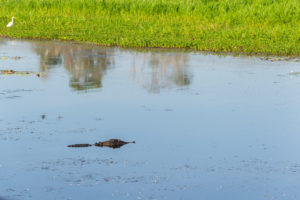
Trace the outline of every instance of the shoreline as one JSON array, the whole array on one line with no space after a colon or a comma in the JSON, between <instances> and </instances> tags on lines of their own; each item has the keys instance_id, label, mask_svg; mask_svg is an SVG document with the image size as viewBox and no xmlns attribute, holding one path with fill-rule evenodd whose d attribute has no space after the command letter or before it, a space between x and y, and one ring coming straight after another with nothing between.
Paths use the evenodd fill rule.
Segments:
<instances>
[{"instance_id":1,"label":"shoreline","mask_svg":"<svg viewBox=\"0 0 300 200\"><path fill-rule=\"evenodd\" d=\"M164 51L171 51L183 53L197 53L207 55L228 56L239 57L237 56L254 57L262 57L265 59L263 60L268 60L285 61L295 60L296 58L296 62L300 62L300 54L298 55L279 55L260 53L235 52L227 52L225 51L221 52L211 51L197 50L189 48L185 48L159 47L126 47L115 45L108 46L95 43L93 43L86 41L66 40L58 39L36 38L15 38L7 36L1 36L0 34L0 40L3 39L13 40L28 41L39 41L44 42L42 41L57 42L61 42L73 44L84 45L93 45L98 47L109 48L118 48L126 50L145 51L149 50L149 51L153 50Z\"/></svg>"}]
</instances>

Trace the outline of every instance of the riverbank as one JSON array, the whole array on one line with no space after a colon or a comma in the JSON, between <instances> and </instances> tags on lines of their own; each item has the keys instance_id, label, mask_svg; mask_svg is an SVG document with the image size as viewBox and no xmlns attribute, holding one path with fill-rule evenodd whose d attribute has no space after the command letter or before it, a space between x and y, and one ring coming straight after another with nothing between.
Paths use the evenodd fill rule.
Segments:
<instances>
[{"instance_id":1,"label":"riverbank","mask_svg":"<svg viewBox=\"0 0 300 200\"><path fill-rule=\"evenodd\" d=\"M146 0L142 1L132 0L64 0L12 0L8 1L0 0L0 36L6 36L14 38L25 38L71 40L82 42L90 42L106 46L137 47L188 48L197 50L219 52L238 52L250 54L262 53L268 55L300 55L300 16L299 12L300 6L297 0L278 1L252 0L216 1L174 0ZM15 19L14 26L10 28L5 27L13 15Z\"/></svg>"}]
</instances>

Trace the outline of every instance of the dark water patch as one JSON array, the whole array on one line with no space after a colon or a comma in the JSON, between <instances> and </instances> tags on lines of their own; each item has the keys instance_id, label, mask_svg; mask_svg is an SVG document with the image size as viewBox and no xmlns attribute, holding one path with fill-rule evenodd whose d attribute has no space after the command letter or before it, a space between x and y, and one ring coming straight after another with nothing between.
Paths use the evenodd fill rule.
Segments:
<instances>
[{"instance_id":1,"label":"dark water patch","mask_svg":"<svg viewBox=\"0 0 300 200\"><path fill-rule=\"evenodd\" d=\"M23 92L32 92L32 90L22 89L15 89L13 90L3 90L3 93L6 94L16 93Z\"/></svg>"},{"instance_id":2,"label":"dark water patch","mask_svg":"<svg viewBox=\"0 0 300 200\"><path fill-rule=\"evenodd\" d=\"M26 94L32 92L32 90L20 89L16 89L12 90L2 90L0 93L0 100L1 98L10 99L20 98L22 97L21 95L25 93Z\"/></svg>"}]
</instances>

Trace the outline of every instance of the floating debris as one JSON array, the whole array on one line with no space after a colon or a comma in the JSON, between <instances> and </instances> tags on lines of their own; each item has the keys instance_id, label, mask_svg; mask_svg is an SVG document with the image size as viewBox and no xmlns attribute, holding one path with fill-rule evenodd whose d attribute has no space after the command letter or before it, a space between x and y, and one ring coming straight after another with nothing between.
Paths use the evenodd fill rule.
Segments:
<instances>
[{"instance_id":1,"label":"floating debris","mask_svg":"<svg viewBox=\"0 0 300 200\"><path fill-rule=\"evenodd\" d=\"M261 57L258 59L263 60L269 61L271 62L280 61L284 61L288 63L291 62L299 62L299 59L296 57Z\"/></svg>"},{"instance_id":2,"label":"floating debris","mask_svg":"<svg viewBox=\"0 0 300 200\"><path fill-rule=\"evenodd\" d=\"M291 76L300 75L300 72L298 72L290 71L289 75Z\"/></svg>"},{"instance_id":3,"label":"floating debris","mask_svg":"<svg viewBox=\"0 0 300 200\"><path fill-rule=\"evenodd\" d=\"M8 70L0 70L0 75L30 75L34 74L34 72L28 71L22 71Z\"/></svg>"},{"instance_id":4,"label":"floating debris","mask_svg":"<svg viewBox=\"0 0 300 200\"><path fill-rule=\"evenodd\" d=\"M18 60L22 58L23 57L18 56L14 56L13 59L14 60Z\"/></svg>"},{"instance_id":5,"label":"floating debris","mask_svg":"<svg viewBox=\"0 0 300 200\"><path fill-rule=\"evenodd\" d=\"M7 75L9 74L13 74L17 71L11 70L1 70L1 74Z\"/></svg>"},{"instance_id":6,"label":"floating debris","mask_svg":"<svg viewBox=\"0 0 300 200\"><path fill-rule=\"evenodd\" d=\"M1 60L11 59L15 60L19 60L23 58L20 56L11 56L7 57L3 56L2 55Z\"/></svg>"}]
</instances>

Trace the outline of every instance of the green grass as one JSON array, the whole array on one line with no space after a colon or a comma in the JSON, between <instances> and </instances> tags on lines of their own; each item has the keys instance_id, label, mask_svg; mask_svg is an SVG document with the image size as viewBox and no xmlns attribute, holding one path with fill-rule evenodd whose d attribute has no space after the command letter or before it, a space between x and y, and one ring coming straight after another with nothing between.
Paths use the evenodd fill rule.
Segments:
<instances>
[{"instance_id":1,"label":"green grass","mask_svg":"<svg viewBox=\"0 0 300 200\"><path fill-rule=\"evenodd\" d=\"M107 46L142 47L190 48L200 50L219 52L227 52L260 53L271 55L300 55L300 0L177 0L0 0L0 36L7 36L15 38L29 38L73 40L83 42L90 42ZM5 27L13 15L16 23L10 28Z\"/></svg>"}]
</instances>

